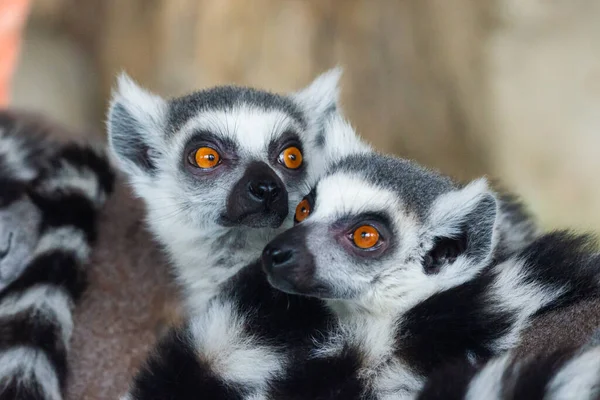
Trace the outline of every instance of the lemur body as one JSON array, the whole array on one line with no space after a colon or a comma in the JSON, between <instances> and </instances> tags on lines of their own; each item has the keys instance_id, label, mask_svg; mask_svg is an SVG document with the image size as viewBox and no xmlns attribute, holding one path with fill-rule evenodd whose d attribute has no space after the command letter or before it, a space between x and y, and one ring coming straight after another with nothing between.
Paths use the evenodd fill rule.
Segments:
<instances>
[{"instance_id":1,"label":"lemur body","mask_svg":"<svg viewBox=\"0 0 600 400\"><path fill-rule=\"evenodd\" d=\"M518 358L511 352L490 360L485 364L476 366L466 361L450 363L435 371L429 378L417 397L418 400L441 400L480 399L501 400L532 399L567 400L572 399L591 400L600 398L600 331L596 331L589 343L579 348L561 348L547 354L534 355L524 358Z\"/></svg>"},{"instance_id":2,"label":"lemur body","mask_svg":"<svg viewBox=\"0 0 600 400\"><path fill-rule=\"evenodd\" d=\"M110 144L123 169L128 175L135 191L147 204L147 220L151 230L168 251L191 308L202 309L219 285L257 257L266 243L275 235L291 225L291 219L287 218L289 207L293 208L325 167L325 161L339 146L368 147L354 137L330 137L324 127L331 116L337 114L338 84L340 70L334 69L316 79L310 86L297 93L281 95L243 87L217 87L170 100L165 100L138 87L126 77L122 77L111 105L108 121Z\"/></svg>"},{"instance_id":3,"label":"lemur body","mask_svg":"<svg viewBox=\"0 0 600 400\"><path fill-rule=\"evenodd\" d=\"M61 399L67 373L67 353L73 325L71 310L85 287L85 268L95 236L97 211L114 185L111 168L103 154L92 147L73 145L59 145L38 134L36 125L26 117L0 111L0 224L0 373L0 399Z\"/></svg>"},{"instance_id":4,"label":"lemur body","mask_svg":"<svg viewBox=\"0 0 600 400\"><path fill-rule=\"evenodd\" d=\"M339 162L305 199L313 209L311 218L279 236L266 247L262 260L271 288L258 262L248 265L227 283L217 297L210 302L206 313L195 314L185 327L175 331L162 342L134 382L128 399L189 398L202 394L207 398L395 398L414 395L433 368L446 359L469 356L473 360L484 359L508 349L516 342L525 323L542 308L559 305L575 287L557 288L551 278L556 270L540 268L535 246L546 246L545 240L521 245L526 249L509 252L499 245L498 202L483 180L462 187L442 176L402 160L366 152ZM376 250L372 259L360 256L345 240L344 230L362 217L386 231L387 248ZM330 129L350 129L346 124L333 123ZM433 271L425 271L423 261L428 260ZM564 262L573 262L567 247ZM545 238L562 244L564 238ZM440 347L432 351L432 343Z\"/></svg>"}]
</instances>

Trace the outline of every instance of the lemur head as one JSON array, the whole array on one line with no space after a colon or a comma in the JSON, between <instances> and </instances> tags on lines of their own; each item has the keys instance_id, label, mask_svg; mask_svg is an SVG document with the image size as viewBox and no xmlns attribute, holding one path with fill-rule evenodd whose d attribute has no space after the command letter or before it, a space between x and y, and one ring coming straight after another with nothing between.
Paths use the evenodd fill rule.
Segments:
<instances>
[{"instance_id":1,"label":"lemur head","mask_svg":"<svg viewBox=\"0 0 600 400\"><path fill-rule=\"evenodd\" d=\"M141 88L125 75L121 76L110 107L108 125L110 145L122 168L129 176L136 192L148 204L150 225L163 234L194 233L214 234L213 228L278 228L305 192L307 181L325 166L319 152L327 140L324 124L337 110L339 69L334 69L320 76L305 89L295 93L284 95L243 87L224 86L201 91L182 97L166 100Z\"/></svg>"},{"instance_id":2,"label":"lemur head","mask_svg":"<svg viewBox=\"0 0 600 400\"><path fill-rule=\"evenodd\" d=\"M297 225L277 237L265 247L262 257L263 265L271 285L286 292L328 299L348 301L366 308L387 307L391 302L396 307L410 306L441 290L456 286L474 277L491 259L496 239L495 226L497 207L496 197L482 178L462 187L445 176L425 169L409 161L373 153L345 157L323 177L297 207L295 217Z\"/></svg>"}]
</instances>

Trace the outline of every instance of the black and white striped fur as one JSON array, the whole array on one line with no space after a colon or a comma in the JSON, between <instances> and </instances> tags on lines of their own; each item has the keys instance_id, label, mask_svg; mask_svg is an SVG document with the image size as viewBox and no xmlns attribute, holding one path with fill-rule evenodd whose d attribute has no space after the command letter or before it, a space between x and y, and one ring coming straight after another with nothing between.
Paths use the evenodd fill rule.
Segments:
<instances>
[{"instance_id":1,"label":"black and white striped fur","mask_svg":"<svg viewBox=\"0 0 600 400\"><path fill-rule=\"evenodd\" d=\"M600 398L600 332L597 332L591 342L581 348L562 348L548 354L519 358L510 353L494 358L482 365L476 366L466 361L451 363L435 371L431 376L418 396L417 400L448 400L471 399L510 400L524 399L531 400L543 399L554 400L567 400L572 399L591 400Z\"/></svg>"},{"instance_id":2,"label":"black and white striped fur","mask_svg":"<svg viewBox=\"0 0 600 400\"><path fill-rule=\"evenodd\" d=\"M33 126L27 117L0 112L0 276L0 399L46 399L50 400L61 399L67 373L67 355L73 324L71 310L85 287L86 279L85 265L89 259L91 247L95 239L98 209L102 206L113 185L113 173L103 153L95 148L72 144L60 145L30 130Z\"/></svg>"},{"instance_id":3,"label":"black and white striped fur","mask_svg":"<svg viewBox=\"0 0 600 400\"><path fill-rule=\"evenodd\" d=\"M269 273L269 281L284 290L305 295L287 294L269 286L258 262L243 269L210 304L207 312L193 317L186 326L173 331L157 348L136 378L127 399L192 398L295 399L410 398L418 392L428 374L448 360L466 358L478 363L515 346L522 330L536 314L550 308L559 307L578 297L596 295L600 276L597 257L590 254L587 239L563 233L544 235L498 263L496 255L498 240L498 201L483 179L464 186L403 160L370 153L343 159L309 194L314 212L306 221L280 235L266 247L286 247L299 257L290 266L300 268L284 286L274 278L272 266L264 265ZM358 223L362 218L375 224L386 224L390 250L366 261L340 244L333 234L345 225ZM456 240L464 240L453 257L438 246L454 246ZM437 271L425 271L424 261L438 261Z\"/></svg>"}]
</instances>

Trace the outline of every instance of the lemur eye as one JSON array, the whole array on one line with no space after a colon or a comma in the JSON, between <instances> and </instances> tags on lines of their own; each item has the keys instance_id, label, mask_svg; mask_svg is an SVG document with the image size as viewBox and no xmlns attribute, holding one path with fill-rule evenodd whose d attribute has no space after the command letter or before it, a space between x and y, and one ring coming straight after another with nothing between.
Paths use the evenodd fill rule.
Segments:
<instances>
[{"instance_id":1,"label":"lemur eye","mask_svg":"<svg viewBox=\"0 0 600 400\"><path fill-rule=\"evenodd\" d=\"M311 211L310 203L307 199L303 199L298 205L295 212L295 218L296 222L301 222L306 219L309 215Z\"/></svg>"},{"instance_id":2,"label":"lemur eye","mask_svg":"<svg viewBox=\"0 0 600 400\"><path fill-rule=\"evenodd\" d=\"M354 244L359 248L364 249L370 249L374 247L378 244L380 238L380 234L377 229L370 225L364 225L359 227L353 232L352 236Z\"/></svg>"},{"instance_id":3,"label":"lemur eye","mask_svg":"<svg viewBox=\"0 0 600 400\"><path fill-rule=\"evenodd\" d=\"M301 151L297 147L291 146L282 151L279 156L278 161L282 164L289 169L298 169L302 165L303 159Z\"/></svg>"},{"instance_id":4,"label":"lemur eye","mask_svg":"<svg viewBox=\"0 0 600 400\"><path fill-rule=\"evenodd\" d=\"M207 169L213 168L219 164L221 160L219 153L215 149L208 147L201 147L191 154L193 161L191 159L192 164L200 168Z\"/></svg>"}]
</instances>

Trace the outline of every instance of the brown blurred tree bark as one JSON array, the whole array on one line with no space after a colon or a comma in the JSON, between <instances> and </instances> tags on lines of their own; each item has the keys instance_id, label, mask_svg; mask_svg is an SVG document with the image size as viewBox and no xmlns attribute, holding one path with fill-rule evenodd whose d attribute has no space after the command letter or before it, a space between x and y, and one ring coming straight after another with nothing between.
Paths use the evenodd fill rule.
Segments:
<instances>
[{"instance_id":1,"label":"brown blurred tree bark","mask_svg":"<svg viewBox=\"0 0 600 400\"><path fill-rule=\"evenodd\" d=\"M211 85L231 82L280 90L292 90L304 85L317 74L337 64L343 65L346 72L343 81L343 103L349 117L361 133L380 149L409 157L462 178L478 175L487 170L478 140L486 126L481 42L489 28L491 3L474 0L433 1L343 0L256 0L250 1L222 0L42 0L60 4L64 12L48 6L46 11L70 29L95 60L102 99L107 99L116 74L123 69L145 85L163 94L175 95Z\"/></svg>"}]
</instances>

